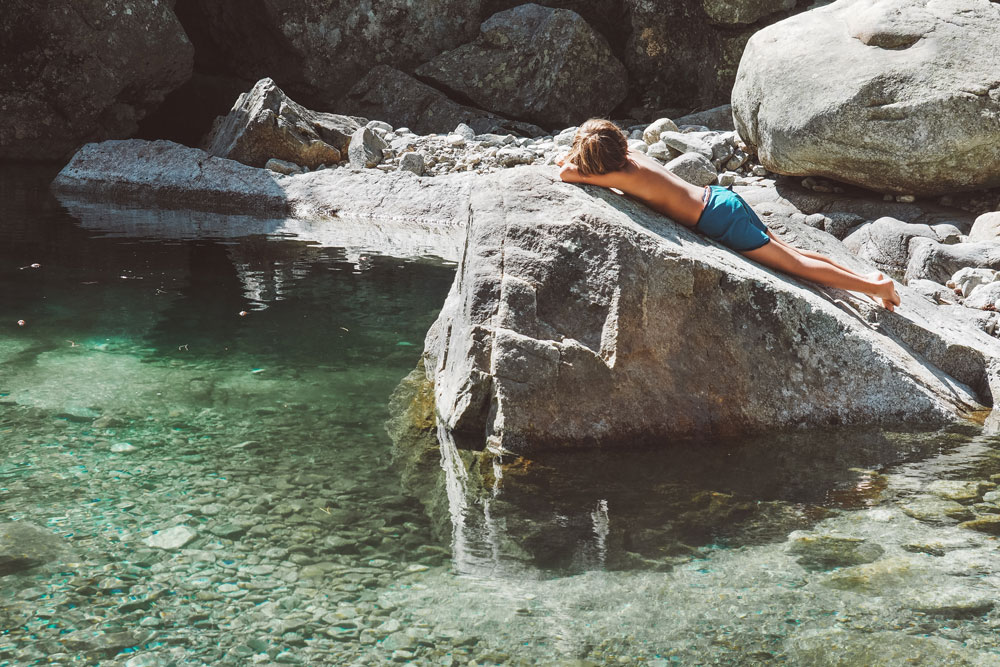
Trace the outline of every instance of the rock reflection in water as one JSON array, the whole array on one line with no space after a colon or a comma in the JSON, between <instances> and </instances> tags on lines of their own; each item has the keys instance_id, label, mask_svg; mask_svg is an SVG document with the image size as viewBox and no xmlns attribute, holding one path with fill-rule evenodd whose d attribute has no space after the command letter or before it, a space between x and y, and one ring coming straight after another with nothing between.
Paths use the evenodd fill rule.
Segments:
<instances>
[{"instance_id":1,"label":"rock reflection in water","mask_svg":"<svg viewBox=\"0 0 1000 667\"><path fill-rule=\"evenodd\" d=\"M397 389L389 431L397 445L395 454L406 490L422 500L442 541L450 541L455 571L480 576L558 576L591 570L666 570L718 546L738 547L784 540L791 531L805 529L837 512L874 506L883 501L887 485L882 469L942 452L968 436L957 433L890 433L867 430L783 434L734 442L673 443L658 449L552 452L530 459L492 450L474 451L460 449L446 429L433 427L432 393L419 368Z\"/></svg>"}]
</instances>

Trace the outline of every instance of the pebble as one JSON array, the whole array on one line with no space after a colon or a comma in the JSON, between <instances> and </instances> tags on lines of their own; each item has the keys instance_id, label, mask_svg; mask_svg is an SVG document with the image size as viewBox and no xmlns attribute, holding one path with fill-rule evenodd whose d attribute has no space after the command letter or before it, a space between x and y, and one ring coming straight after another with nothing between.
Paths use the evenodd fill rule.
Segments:
<instances>
[{"instance_id":1,"label":"pebble","mask_svg":"<svg viewBox=\"0 0 1000 667\"><path fill-rule=\"evenodd\" d=\"M126 442L120 442L111 444L110 451L114 453L121 453L125 454L132 453L139 449L130 443Z\"/></svg>"},{"instance_id":2,"label":"pebble","mask_svg":"<svg viewBox=\"0 0 1000 667\"><path fill-rule=\"evenodd\" d=\"M183 525L177 525L157 532L144 540L144 543L148 546L166 550L172 550L181 548L193 540L197 536L197 532L193 529Z\"/></svg>"}]
</instances>

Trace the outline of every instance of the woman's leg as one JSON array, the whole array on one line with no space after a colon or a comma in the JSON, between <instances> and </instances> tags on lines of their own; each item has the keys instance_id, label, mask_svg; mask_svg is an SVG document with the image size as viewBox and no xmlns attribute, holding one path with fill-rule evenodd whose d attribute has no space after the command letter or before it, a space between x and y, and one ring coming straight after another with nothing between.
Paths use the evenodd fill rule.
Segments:
<instances>
[{"instance_id":1,"label":"woman's leg","mask_svg":"<svg viewBox=\"0 0 1000 667\"><path fill-rule=\"evenodd\" d=\"M817 257L808 256L780 242L775 242L773 235L769 231L768 235L772 240L759 248L741 253L745 256L763 265L790 275L831 287L864 293L878 298L887 309L892 310L900 301L891 279L880 277L866 277L840 266L823 256Z\"/></svg>"}]
</instances>

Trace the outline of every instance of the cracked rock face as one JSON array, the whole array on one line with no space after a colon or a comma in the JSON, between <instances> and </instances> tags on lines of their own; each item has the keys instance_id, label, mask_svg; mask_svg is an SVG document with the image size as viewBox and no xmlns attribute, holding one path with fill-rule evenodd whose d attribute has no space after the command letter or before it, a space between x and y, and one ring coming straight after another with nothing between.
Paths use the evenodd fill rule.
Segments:
<instances>
[{"instance_id":1,"label":"cracked rock face","mask_svg":"<svg viewBox=\"0 0 1000 667\"><path fill-rule=\"evenodd\" d=\"M0 111L4 117L0 127L0 159L58 160L66 158L84 142L133 136L142 118L192 75L194 49L168 3L151 0L62 0L40 3L29 0L15 0L5 3L0 18Z\"/></svg>"},{"instance_id":2,"label":"cracked rock face","mask_svg":"<svg viewBox=\"0 0 1000 667\"><path fill-rule=\"evenodd\" d=\"M840 0L830 5L800 14L758 32L751 38L741 61L731 103L740 137L757 148L763 166L779 174L824 176L879 191L898 194L931 195L1000 185L1000 30L1000 4L983 0Z\"/></svg>"},{"instance_id":3,"label":"cracked rock face","mask_svg":"<svg viewBox=\"0 0 1000 667\"><path fill-rule=\"evenodd\" d=\"M792 427L855 424L947 422L977 403L970 390L920 359L892 337L877 332L865 320L797 282L768 271L613 193L556 182L553 172L531 167L500 173L475 185L470 197L470 226L465 255L441 314L426 338L425 365L434 383L439 422L457 433L481 440L491 436L510 451L601 442L634 444L671 438L725 436Z\"/></svg>"},{"instance_id":4,"label":"cracked rock face","mask_svg":"<svg viewBox=\"0 0 1000 667\"><path fill-rule=\"evenodd\" d=\"M208 152L213 155L238 161L251 166L262 167L272 158L291 162L314 169L321 165L335 164L341 160L349 145L351 136L360 126L351 117L309 110L290 99L268 77L257 82L251 90L240 96L230 113L224 118L209 142Z\"/></svg>"},{"instance_id":5,"label":"cracked rock face","mask_svg":"<svg viewBox=\"0 0 1000 667\"><path fill-rule=\"evenodd\" d=\"M439 86L456 91L478 106L509 117L549 127L570 125L589 116L607 115L627 94L627 74L624 66L612 53L606 39L598 33L576 12L564 9L554 9L529 3L495 14L482 23L480 37L475 41L445 53L417 68L416 73Z\"/></svg>"}]
</instances>

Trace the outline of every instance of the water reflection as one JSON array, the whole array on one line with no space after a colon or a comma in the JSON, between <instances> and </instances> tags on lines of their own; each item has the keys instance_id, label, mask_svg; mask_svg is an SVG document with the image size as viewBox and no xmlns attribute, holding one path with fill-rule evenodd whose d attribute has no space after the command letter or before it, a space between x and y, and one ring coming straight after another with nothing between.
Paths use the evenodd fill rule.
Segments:
<instances>
[{"instance_id":1,"label":"water reflection","mask_svg":"<svg viewBox=\"0 0 1000 667\"><path fill-rule=\"evenodd\" d=\"M945 432L897 433L866 429L784 434L733 442L674 443L651 449L548 452L529 459L487 449L479 452L460 450L446 430L424 431L418 450L440 449L439 463L407 456L398 450L415 446L390 427L396 441L398 461L403 461L403 480L413 479L415 465L426 475L440 475L443 483L407 489L422 499L443 538L451 542L454 569L460 573L486 577L560 576L592 570L664 570L720 547L735 548L784 540L791 531L807 528L837 513L877 506L887 500L887 472L932 457L947 459L950 451L968 463L968 429L960 428ZM444 491L448 514L433 512L440 504L432 495Z\"/></svg>"}]
</instances>

